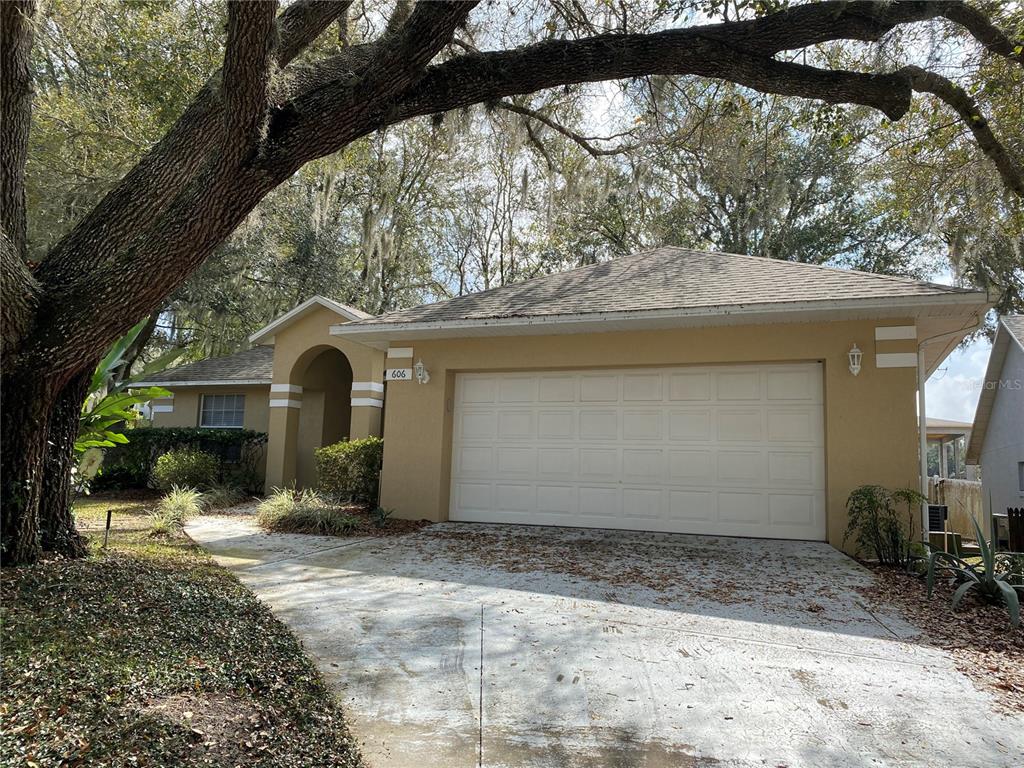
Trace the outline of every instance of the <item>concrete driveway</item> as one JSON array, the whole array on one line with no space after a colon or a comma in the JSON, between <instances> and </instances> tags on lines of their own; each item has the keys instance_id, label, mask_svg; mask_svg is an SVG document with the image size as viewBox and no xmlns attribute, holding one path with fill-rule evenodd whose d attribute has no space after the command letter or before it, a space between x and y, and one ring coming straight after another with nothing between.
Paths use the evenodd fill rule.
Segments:
<instances>
[{"instance_id":1,"label":"concrete driveway","mask_svg":"<svg viewBox=\"0 0 1024 768\"><path fill-rule=\"evenodd\" d=\"M443 524L404 537L354 540L260 533L247 517L207 517L190 523L188 533L230 568L295 631L341 698L370 765L417 768L457 766L788 766L792 768L847 766L1021 766L1024 721L992 713L990 696L973 687L942 650L902 642L917 631L895 615L868 610L854 587L873 578L865 569L824 544L565 529Z\"/></svg>"}]
</instances>

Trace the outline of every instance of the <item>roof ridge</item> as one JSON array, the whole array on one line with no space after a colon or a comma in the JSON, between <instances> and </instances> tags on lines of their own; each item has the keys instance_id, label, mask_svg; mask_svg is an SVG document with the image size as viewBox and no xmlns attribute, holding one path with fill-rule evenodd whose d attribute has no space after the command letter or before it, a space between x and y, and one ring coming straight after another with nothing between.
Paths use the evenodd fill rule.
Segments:
<instances>
[{"instance_id":1,"label":"roof ridge","mask_svg":"<svg viewBox=\"0 0 1024 768\"><path fill-rule=\"evenodd\" d=\"M953 292L972 292L972 289L920 280L909 277L877 273L822 264L796 261L768 256L758 256L750 254L742 254L724 251L696 251L692 249L684 249L692 252L722 255L754 260L767 261L794 266L798 268L803 267L812 268L835 273L857 275L885 280L896 283L930 287ZM678 246L665 246L675 248L681 248Z\"/></svg>"},{"instance_id":2,"label":"roof ridge","mask_svg":"<svg viewBox=\"0 0 1024 768\"><path fill-rule=\"evenodd\" d=\"M413 308L428 307L435 307L464 298L484 296L494 292L516 286L522 286L529 283L553 277L560 277L584 270L591 269L602 265L611 264L649 255L668 246L658 246L627 254L610 259L582 265L569 269L535 276L523 281L495 286L483 290L451 297L437 301L394 310L349 323L350 325L369 324L393 314L403 312Z\"/></svg>"}]
</instances>

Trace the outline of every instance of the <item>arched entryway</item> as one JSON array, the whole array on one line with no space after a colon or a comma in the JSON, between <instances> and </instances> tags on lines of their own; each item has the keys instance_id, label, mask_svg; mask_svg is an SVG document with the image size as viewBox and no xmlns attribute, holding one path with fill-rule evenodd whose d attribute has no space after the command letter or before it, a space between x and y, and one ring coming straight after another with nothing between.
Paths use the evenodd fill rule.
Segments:
<instances>
[{"instance_id":1,"label":"arched entryway","mask_svg":"<svg viewBox=\"0 0 1024 768\"><path fill-rule=\"evenodd\" d=\"M348 358L338 349L331 347L318 347L309 350L297 360L290 379L292 383L302 388L302 405L299 413L296 441L296 486L311 487L316 484L314 449L347 439L351 436L351 392L353 381L353 372Z\"/></svg>"}]
</instances>

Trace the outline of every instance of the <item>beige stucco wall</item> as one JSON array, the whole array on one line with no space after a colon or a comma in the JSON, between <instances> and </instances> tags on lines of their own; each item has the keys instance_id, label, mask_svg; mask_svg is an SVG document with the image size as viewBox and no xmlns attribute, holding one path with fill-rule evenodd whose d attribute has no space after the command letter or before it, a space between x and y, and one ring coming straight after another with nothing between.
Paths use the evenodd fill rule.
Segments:
<instances>
[{"instance_id":1,"label":"beige stucco wall","mask_svg":"<svg viewBox=\"0 0 1024 768\"><path fill-rule=\"evenodd\" d=\"M269 429L269 385L249 385L243 386L219 385L203 387L164 387L173 393L173 399L160 399L152 401L151 405L159 406L173 405L173 412L159 412L153 414L152 427L198 427L202 394L244 394L245 398L243 425L245 429L267 433ZM256 467L261 476L265 476L266 448L257 460Z\"/></svg>"},{"instance_id":2,"label":"beige stucco wall","mask_svg":"<svg viewBox=\"0 0 1024 768\"><path fill-rule=\"evenodd\" d=\"M326 412L330 421L344 418L343 398L350 403L353 397L381 402L384 396L378 392L350 390L354 382L383 383L385 352L329 334L330 327L344 322L344 318L325 308L319 307L280 330L274 337L273 384L310 388L308 392L274 393L273 399L290 400L302 407L275 407L270 409L270 431L266 481L267 489L295 484L300 487L315 483L312 450L337 436L336 429L316 430ZM344 383L345 393L328 385L315 369L310 368L324 351L331 348L344 354L351 369L351 378ZM356 439L381 433L382 408L371 405L351 405L347 438Z\"/></svg>"},{"instance_id":3,"label":"beige stucco wall","mask_svg":"<svg viewBox=\"0 0 1024 768\"><path fill-rule=\"evenodd\" d=\"M395 343L414 348L414 360L422 359L432 375L429 384L388 383L381 504L403 518L446 519L448 508L453 385L456 372L743 363L822 361L824 370L828 541L840 548L846 524L845 501L850 491L860 484L875 483L892 487L917 487L916 376L915 368L875 368L874 352L913 352L915 340L874 342L875 326L913 324L912 319L805 324L790 324L547 336L473 338ZM856 378L849 372L847 353L855 341L864 353L863 369ZM409 366L412 361L394 361L394 367Z\"/></svg>"}]
</instances>

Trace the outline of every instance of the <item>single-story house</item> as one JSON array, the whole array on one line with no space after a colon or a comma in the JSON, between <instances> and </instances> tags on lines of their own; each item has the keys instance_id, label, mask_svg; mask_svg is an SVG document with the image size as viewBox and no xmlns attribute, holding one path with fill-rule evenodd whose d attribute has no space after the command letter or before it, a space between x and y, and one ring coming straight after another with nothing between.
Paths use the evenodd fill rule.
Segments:
<instances>
[{"instance_id":1,"label":"single-story house","mask_svg":"<svg viewBox=\"0 0 1024 768\"><path fill-rule=\"evenodd\" d=\"M982 319L992 303L982 292L887 276L756 257L661 247L627 257L372 318L323 297L312 298L252 336L254 349L219 362L203 361L153 378L174 391L173 404L157 403L155 424L267 425L266 486L315 483L311 449L342 438L384 434L380 504L402 518L578 526L706 534L822 540L842 547L848 493L863 483L922 488L926 433L918 428L919 385Z\"/></svg>"},{"instance_id":2,"label":"single-story house","mask_svg":"<svg viewBox=\"0 0 1024 768\"><path fill-rule=\"evenodd\" d=\"M967 449L966 463L981 466L982 500L988 514L1005 513L1007 508L1024 506L1024 316L1002 316L998 323Z\"/></svg>"}]
</instances>

